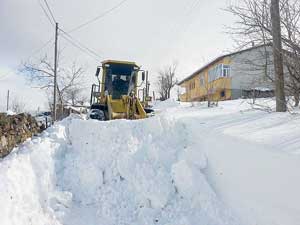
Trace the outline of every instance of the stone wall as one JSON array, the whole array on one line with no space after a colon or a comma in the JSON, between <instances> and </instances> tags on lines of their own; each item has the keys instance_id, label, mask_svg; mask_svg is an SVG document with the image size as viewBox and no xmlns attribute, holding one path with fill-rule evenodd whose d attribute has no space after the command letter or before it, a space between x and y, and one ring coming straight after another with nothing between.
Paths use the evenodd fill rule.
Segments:
<instances>
[{"instance_id":1,"label":"stone wall","mask_svg":"<svg viewBox=\"0 0 300 225\"><path fill-rule=\"evenodd\" d=\"M28 138L29 138L39 133L44 129L40 126L33 117L27 114L9 115L3 114L5 113L0 113L0 158L4 157L10 153L14 147L23 142Z\"/></svg>"}]
</instances>

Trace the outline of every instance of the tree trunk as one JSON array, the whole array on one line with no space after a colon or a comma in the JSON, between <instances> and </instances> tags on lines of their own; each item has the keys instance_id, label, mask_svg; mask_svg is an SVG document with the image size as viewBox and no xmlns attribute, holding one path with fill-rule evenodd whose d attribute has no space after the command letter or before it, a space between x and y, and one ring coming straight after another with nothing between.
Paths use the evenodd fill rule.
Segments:
<instances>
[{"instance_id":1,"label":"tree trunk","mask_svg":"<svg viewBox=\"0 0 300 225\"><path fill-rule=\"evenodd\" d=\"M271 15L272 25L273 47L274 66L275 72L275 83L276 105L276 111L279 112L284 112L287 110L286 107L286 103L284 89L284 77L283 68L282 49L281 34L280 19L279 4L279 0L271 0Z\"/></svg>"},{"instance_id":2,"label":"tree trunk","mask_svg":"<svg viewBox=\"0 0 300 225\"><path fill-rule=\"evenodd\" d=\"M294 107L298 107L299 106L300 98L300 94L299 93L295 93L294 97L295 101Z\"/></svg>"},{"instance_id":3,"label":"tree trunk","mask_svg":"<svg viewBox=\"0 0 300 225\"><path fill-rule=\"evenodd\" d=\"M207 97L207 106L210 107L211 106L211 102L210 95L208 92Z\"/></svg>"}]
</instances>

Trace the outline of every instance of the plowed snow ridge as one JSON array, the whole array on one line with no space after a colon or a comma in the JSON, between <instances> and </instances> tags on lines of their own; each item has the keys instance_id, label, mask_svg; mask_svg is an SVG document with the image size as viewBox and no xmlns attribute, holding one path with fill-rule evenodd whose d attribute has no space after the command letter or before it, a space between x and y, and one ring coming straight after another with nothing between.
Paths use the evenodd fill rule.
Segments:
<instances>
[{"instance_id":1,"label":"plowed snow ridge","mask_svg":"<svg viewBox=\"0 0 300 225\"><path fill-rule=\"evenodd\" d=\"M172 103L158 112L156 116L145 120L135 121L122 120L109 122L89 121L71 117L49 129L41 136L28 141L11 155L0 162L0 211L1 225L63 225L149 225L153 224L166 225L206 225L271 224L280 224L295 225L299 218L300 207L296 203L299 197L295 196L300 187L300 177L297 172L300 168L299 158L297 152L300 146L300 138L284 136L283 141L294 144L288 147L285 152L276 148L271 141L267 142L270 138L269 129L290 128L299 122L299 117L286 114L270 114L260 111L241 111L247 108L235 100L217 108L207 109L201 105L196 107L182 106ZM281 190L287 195L281 198L278 195ZM292 186L287 184L291 179L295 180ZM289 178L284 178L283 173L289 173ZM284 145L279 139L277 146ZM261 138L253 139L259 133ZM279 180L273 172L281 176ZM283 163L285 168L278 168ZM294 130L300 126L294 126Z\"/></svg>"}]
</instances>

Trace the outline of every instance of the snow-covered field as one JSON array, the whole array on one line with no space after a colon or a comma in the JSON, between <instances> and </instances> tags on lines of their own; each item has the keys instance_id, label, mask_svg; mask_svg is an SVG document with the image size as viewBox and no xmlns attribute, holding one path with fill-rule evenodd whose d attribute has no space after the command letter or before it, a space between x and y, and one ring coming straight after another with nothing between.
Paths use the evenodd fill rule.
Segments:
<instances>
[{"instance_id":1,"label":"snow-covered field","mask_svg":"<svg viewBox=\"0 0 300 225\"><path fill-rule=\"evenodd\" d=\"M241 225L300 225L300 114L280 113L271 113L261 110L255 110L244 100L220 102L218 107L208 108L203 104L181 104L170 101L156 105L157 111L156 116L145 120L133 121L120 120L107 122L87 121L72 116L50 128L40 136L28 141L18 148L8 157L0 161L0 225L131 225ZM268 99L265 103L272 104Z\"/></svg>"}]
</instances>

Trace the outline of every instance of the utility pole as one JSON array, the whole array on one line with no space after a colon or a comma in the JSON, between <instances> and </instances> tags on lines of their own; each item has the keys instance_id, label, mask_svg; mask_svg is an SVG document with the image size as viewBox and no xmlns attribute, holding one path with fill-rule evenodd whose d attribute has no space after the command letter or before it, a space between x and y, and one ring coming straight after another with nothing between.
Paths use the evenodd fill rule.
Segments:
<instances>
[{"instance_id":1,"label":"utility pole","mask_svg":"<svg viewBox=\"0 0 300 225\"><path fill-rule=\"evenodd\" d=\"M144 98L148 98L149 94L149 86L148 75L148 71L146 71L146 88L145 93L146 91L145 96L146 97ZM143 100L145 101L146 99Z\"/></svg>"},{"instance_id":2,"label":"utility pole","mask_svg":"<svg viewBox=\"0 0 300 225\"><path fill-rule=\"evenodd\" d=\"M286 104L284 88L284 76L283 65L282 50L281 29L281 24L279 6L279 0L271 0L271 15L272 25L273 47L274 66L275 72L275 84L276 106L276 111L279 112L286 112L287 108L286 109Z\"/></svg>"},{"instance_id":3,"label":"utility pole","mask_svg":"<svg viewBox=\"0 0 300 225\"><path fill-rule=\"evenodd\" d=\"M53 118L52 122L53 124L55 120L56 122L57 117L56 112L57 112L56 107L56 102L57 86L57 49L58 33L58 24L56 21L55 34L55 43L54 60L54 91L53 108Z\"/></svg>"},{"instance_id":4,"label":"utility pole","mask_svg":"<svg viewBox=\"0 0 300 225\"><path fill-rule=\"evenodd\" d=\"M8 89L7 94L7 105L6 109L8 112L9 108L9 103L10 91Z\"/></svg>"}]
</instances>

